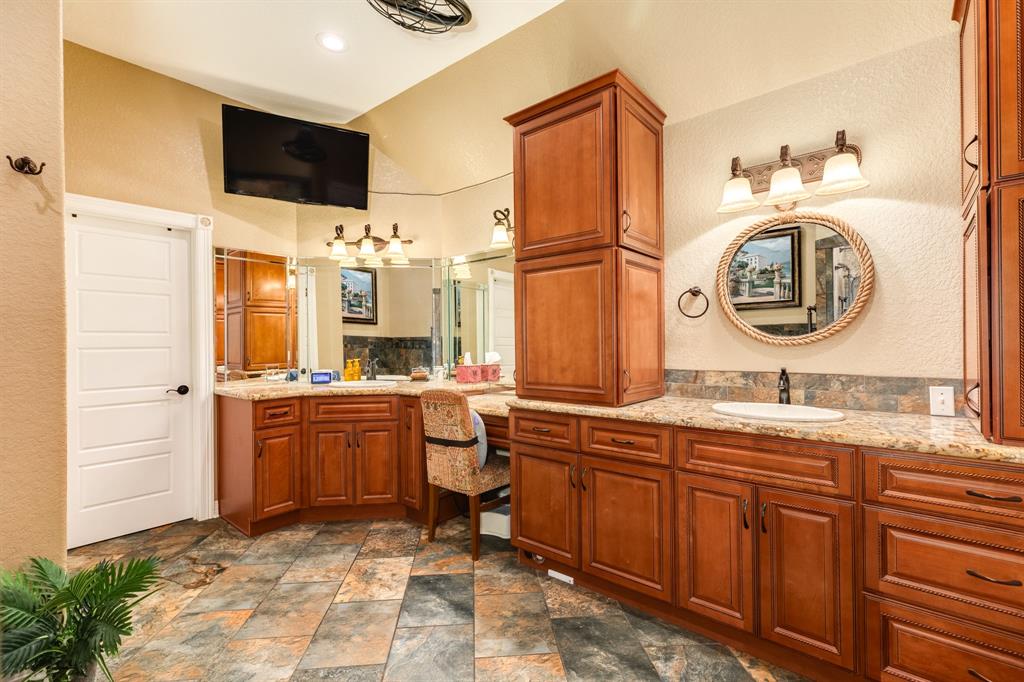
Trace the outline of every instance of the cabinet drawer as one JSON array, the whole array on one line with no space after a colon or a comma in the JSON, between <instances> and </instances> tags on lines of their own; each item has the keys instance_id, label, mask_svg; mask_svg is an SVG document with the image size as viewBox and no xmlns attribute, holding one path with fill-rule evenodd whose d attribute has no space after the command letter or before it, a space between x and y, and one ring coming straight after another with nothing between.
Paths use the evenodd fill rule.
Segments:
<instances>
[{"instance_id":1,"label":"cabinet drawer","mask_svg":"<svg viewBox=\"0 0 1024 682\"><path fill-rule=\"evenodd\" d=\"M940 681L957 680L1003 682L1024 679L1024 640L928 612L888 602L881 602L870 598L865 601L868 633L866 671L870 678L887 682L914 680Z\"/></svg>"},{"instance_id":2,"label":"cabinet drawer","mask_svg":"<svg viewBox=\"0 0 1024 682\"><path fill-rule=\"evenodd\" d=\"M397 398L389 396L358 396L340 398L334 397L310 398L310 422L341 421L388 420L397 418Z\"/></svg>"},{"instance_id":3,"label":"cabinet drawer","mask_svg":"<svg viewBox=\"0 0 1024 682\"><path fill-rule=\"evenodd\" d=\"M1024 471L1019 472L968 464L937 462L921 458L900 456L892 453L864 451L865 500L948 515L1024 527Z\"/></svg>"},{"instance_id":4,"label":"cabinet drawer","mask_svg":"<svg viewBox=\"0 0 1024 682\"><path fill-rule=\"evenodd\" d=\"M301 398L269 401L261 401L254 403L254 428L260 428L297 423L301 416Z\"/></svg>"},{"instance_id":5,"label":"cabinet drawer","mask_svg":"<svg viewBox=\"0 0 1024 682\"><path fill-rule=\"evenodd\" d=\"M615 458L671 466L671 428L628 422L602 419L584 418L580 420L581 436L581 449L585 452Z\"/></svg>"},{"instance_id":6,"label":"cabinet drawer","mask_svg":"<svg viewBox=\"0 0 1024 682\"><path fill-rule=\"evenodd\" d=\"M513 411L510 415L510 431L512 440L538 444L572 450L579 450L578 421L576 417L552 413L520 412Z\"/></svg>"},{"instance_id":7,"label":"cabinet drawer","mask_svg":"<svg viewBox=\"0 0 1024 682\"><path fill-rule=\"evenodd\" d=\"M864 509L865 525L865 589L948 613L967 617L1016 631L1024 631L1024 545L1020 534L942 520L936 520L869 507Z\"/></svg>"},{"instance_id":8,"label":"cabinet drawer","mask_svg":"<svg viewBox=\"0 0 1024 682\"><path fill-rule=\"evenodd\" d=\"M491 416L481 416L486 430L488 445L506 450L510 448L509 431L509 423L508 418Z\"/></svg>"},{"instance_id":9,"label":"cabinet drawer","mask_svg":"<svg viewBox=\"0 0 1024 682\"><path fill-rule=\"evenodd\" d=\"M692 471L763 483L786 488L853 497L853 448L749 436L677 430L677 466Z\"/></svg>"}]
</instances>

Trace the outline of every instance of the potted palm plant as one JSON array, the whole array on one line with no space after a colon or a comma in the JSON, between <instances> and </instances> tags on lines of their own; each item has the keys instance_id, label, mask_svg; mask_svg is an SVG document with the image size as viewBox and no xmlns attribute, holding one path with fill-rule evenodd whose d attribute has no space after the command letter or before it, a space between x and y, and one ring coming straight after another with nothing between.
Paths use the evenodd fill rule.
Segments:
<instances>
[{"instance_id":1,"label":"potted palm plant","mask_svg":"<svg viewBox=\"0 0 1024 682\"><path fill-rule=\"evenodd\" d=\"M24 680L45 679L58 682L73 682L95 678L98 670L112 680L105 658L117 654L123 637L132 633L132 611L137 604L152 593L157 580L158 558L152 557L116 563L103 561L70 577L62 567L45 558L32 558L25 570L17 572L0 571L0 674Z\"/></svg>"}]
</instances>

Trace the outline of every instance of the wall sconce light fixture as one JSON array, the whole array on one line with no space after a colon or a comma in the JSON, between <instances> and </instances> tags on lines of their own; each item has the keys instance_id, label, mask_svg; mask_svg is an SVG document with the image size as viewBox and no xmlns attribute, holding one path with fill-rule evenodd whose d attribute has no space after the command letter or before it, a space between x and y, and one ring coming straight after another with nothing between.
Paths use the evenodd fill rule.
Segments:
<instances>
[{"instance_id":1,"label":"wall sconce light fixture","mask_svg":"<svg viewBox=\"0 0 1024 682\"><path fill-rule=\"evenodd\" d=\"M814 195L829 196L868 187L869 183L860 173L861 151L856 145L847 143L845 130L838 130L833 147L793 156L788 145L781 146L779 160L743 168L738 156L732 159L732 176L723 189L722 201L718 209L718 213L729 213L752 209L760 205L753 195L768 191L764 204L784 210L792 208L797 203L813 196L806 188L804 183L821 182Z\"/></svg>"},{"instance_id":2,"label":"wall sconce light fixture","mask_svg":"<svg viewBox=\"0 0 1024 682\"><path fill-rule=\"evenodd\" d=\"M514 230L510 220L510 209L507 208L503 209L497 209L493 211L493 215L495 222L492 231L492 235L489 249L496 250L509 248L513 246Z\"/></svg>"},{"instance_id":3,"label":"wall sconce light fixture","mask_svg":"<svg viewBox=\"0 0 1024 682\"><path fill-rule=\"evenodd\" d=\"M363 259L363 265L370 267L381 267L385 264L382 258L378 253L383 251L391 265L402 267L409 265L409 261L404 251L404 245L412 244L414 240L402 239L398 231L398 223L393 223L393 233L387 241L371 234L371 224L364 225L364 235L354 242L346 242L344 238L343 225L336 225L335 230L335 239L327 242L327 246L331 249L329 258L338 261L341 267L351 267L358 264L356 258L349 254L348 247L354 247L358 250L357 255Z\"/></svg>"}]
</instances>

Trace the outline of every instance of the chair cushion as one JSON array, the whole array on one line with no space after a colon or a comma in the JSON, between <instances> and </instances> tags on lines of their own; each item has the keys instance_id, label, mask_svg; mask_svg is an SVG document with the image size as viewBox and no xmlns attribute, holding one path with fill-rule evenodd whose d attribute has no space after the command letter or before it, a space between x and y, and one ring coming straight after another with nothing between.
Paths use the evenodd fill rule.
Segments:
<instances>
[{"instance_id":1,"label":"chair cushion","mask_svg":"<svg viewBox=\"0 0 1024 682\"><path fill-rule=\"evenodd\" d=\"M510 470L508 458L492 456L481 470L474 475L464 476L437 476L437 471L428 466L428 478L429 482L449 490L468 495L477 495L492 490L509 485L510 481ZM428 450L428 464L431 454Z\"/></svg>"}]
</instances>

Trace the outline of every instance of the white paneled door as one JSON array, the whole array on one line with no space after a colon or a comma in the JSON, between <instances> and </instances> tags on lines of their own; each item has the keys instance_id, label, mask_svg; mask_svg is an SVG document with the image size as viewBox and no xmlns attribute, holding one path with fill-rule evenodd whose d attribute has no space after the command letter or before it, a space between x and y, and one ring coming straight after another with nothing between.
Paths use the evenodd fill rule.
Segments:
<instances>
[{"instance_id":1,"label":"white paneled door","mask_svg":"<svg viewBox=\"0 0 1024 682\"><path fill-rule=\"evenodd\" d=\"M191 454L193 421L191 405L191 303L188 235L181 230L81 215L67 219L68 365L68 547L75 547L188 518L193 516Z\"/></svg>"},{"instance_id":2,"label":"white paneled door","mask_svg":"<svg viewBox=\"0 0 1024 682\"><path fill-rule=\"evenodd\" d=\"M489 274L490 336L489 348L501 355L502 374L511 379L515 366L514 294L513 277L512 273L490 269Z\"/></svg>"}]
</instances>

